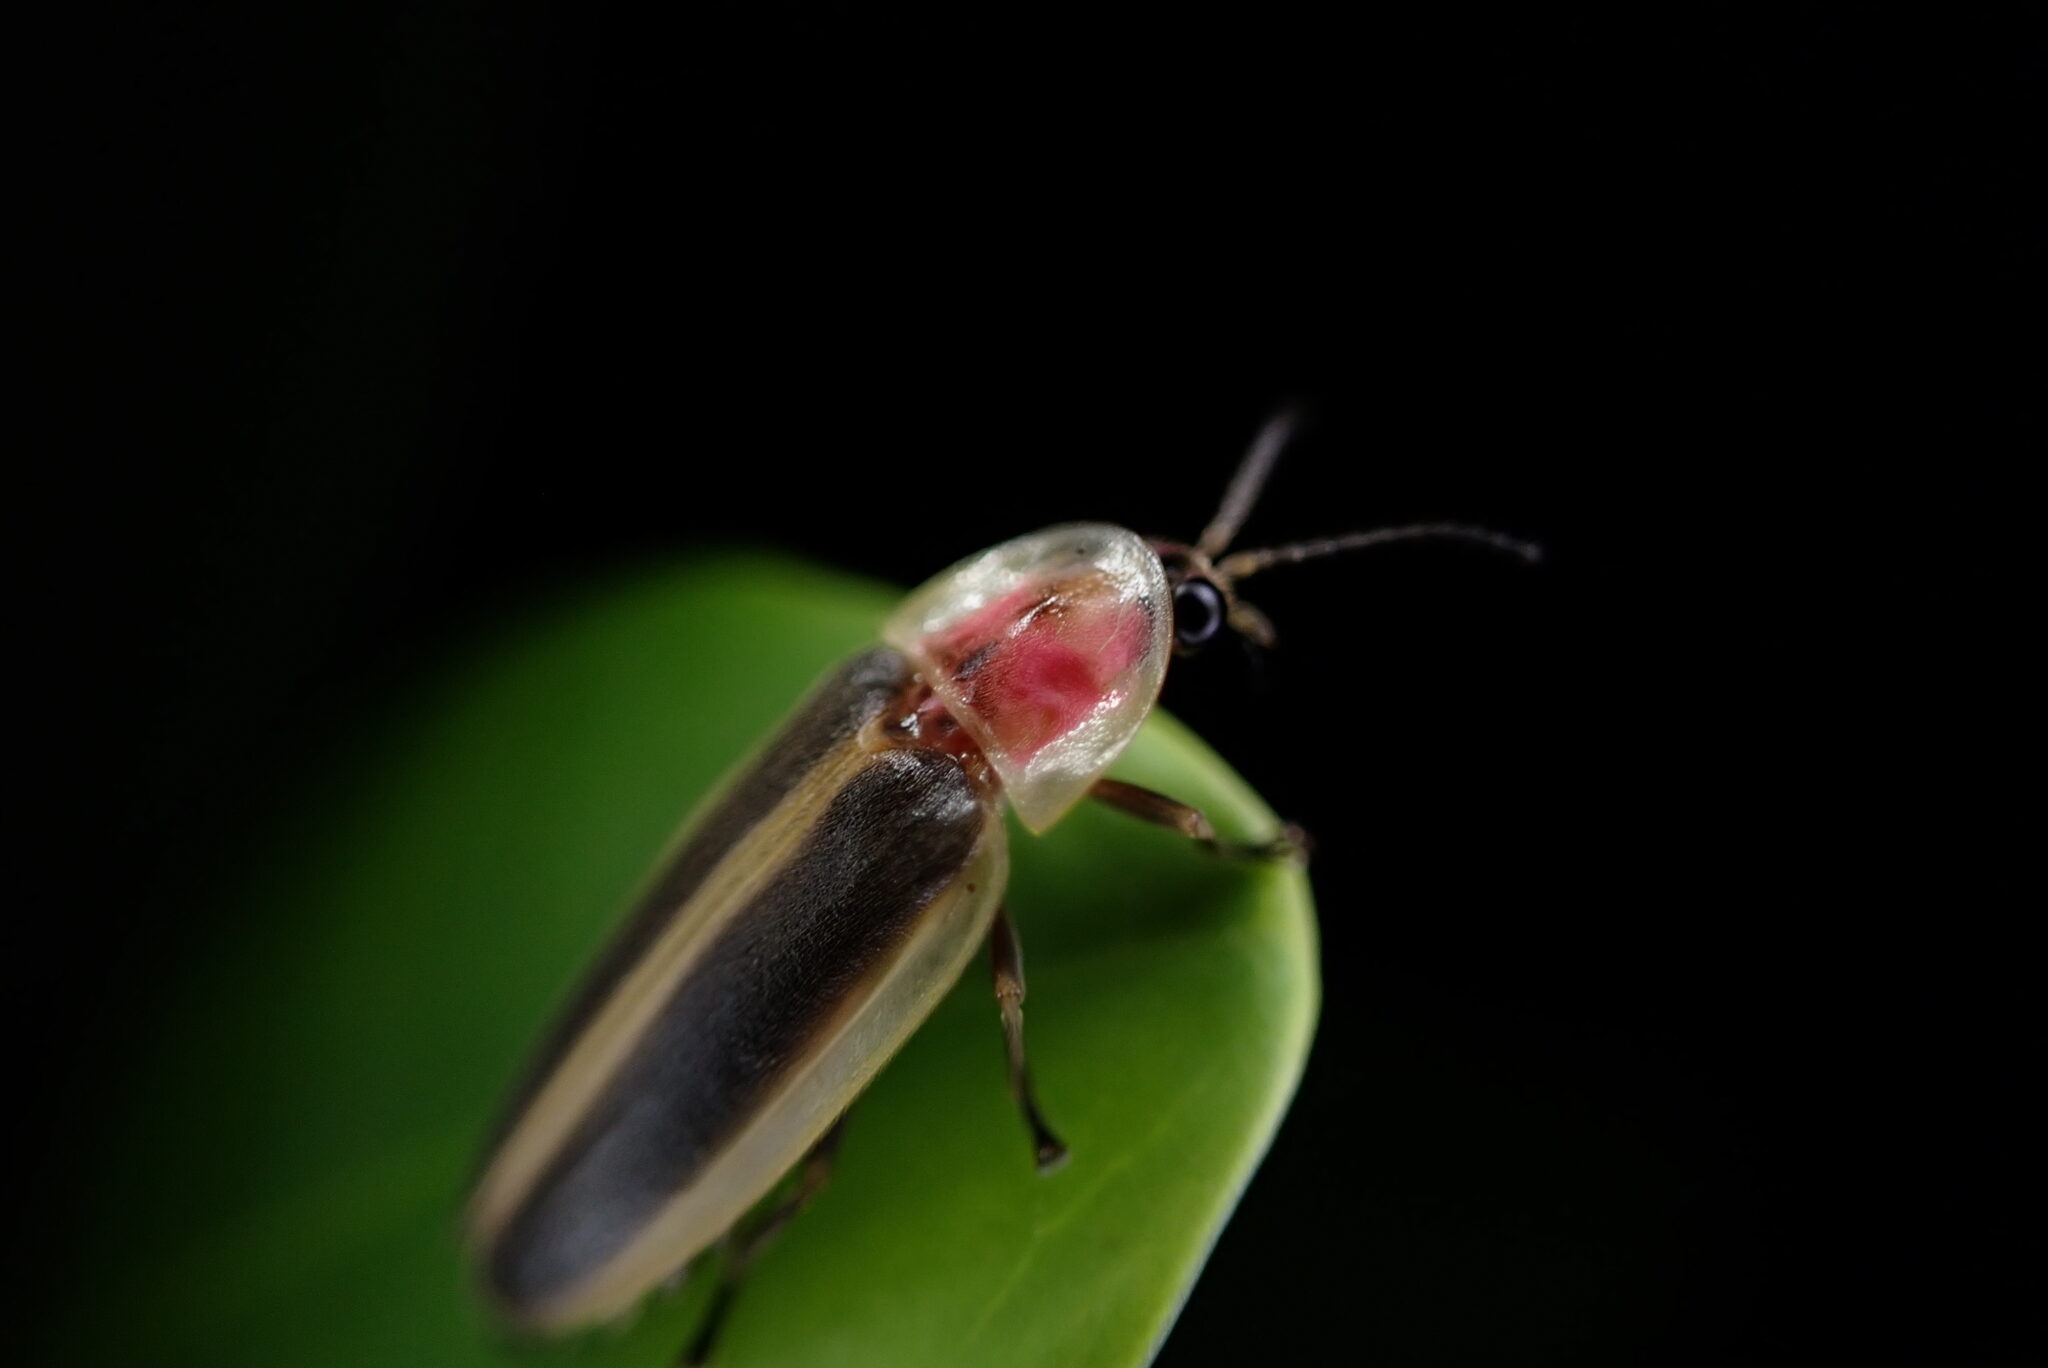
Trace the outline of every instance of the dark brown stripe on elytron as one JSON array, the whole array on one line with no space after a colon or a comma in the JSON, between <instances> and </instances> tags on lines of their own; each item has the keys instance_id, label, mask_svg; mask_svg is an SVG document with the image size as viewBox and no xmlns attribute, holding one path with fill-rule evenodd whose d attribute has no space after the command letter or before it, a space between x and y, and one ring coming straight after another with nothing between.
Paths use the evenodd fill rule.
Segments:
<instances>
[{"instance_id":1,"label":"dark brown stripe on elytron","mask_svg":"<svg viewBox=\"0 0 2048 1368\"><path fill-rule=\"evenodd\" d=\"M933 752L909 749L881 752L836 794L796 855L754 902L736 914L679 985L661 1014L514 1212L492 1250L488 1275L496 1293L513 1307L529 1307L566 1292L624 1248L765 1103L792 1067L810 1052L822 1027L853 1002L904 947L926 908L960 876L993 814L957 762Z\"/></svg>"},{"instance_id":2,"label":"dark brown stripe on elytron","mask_svg":"<svg viewBox=\"0 0 2048 1368\"><path fill-rule=\"evenodd\" d=\"M853 656L810 694L792 718L738 778L651 883L634 910L587 971L550 1028L502 1114L486 1153L495 1151L616 986L727 851L778 804L826 754L852 737L911 681L911 666L897 651L884 647Z\"/></svg>"}]
</instances>

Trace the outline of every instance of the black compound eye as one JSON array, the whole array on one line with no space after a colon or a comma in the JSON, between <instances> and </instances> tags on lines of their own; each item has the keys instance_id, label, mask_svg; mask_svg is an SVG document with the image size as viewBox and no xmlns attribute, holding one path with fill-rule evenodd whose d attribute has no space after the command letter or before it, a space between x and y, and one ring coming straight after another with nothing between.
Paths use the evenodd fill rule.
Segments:
<instances>
[{"instance_id":1,"label":"black compound eye","mask_svg":"<svg viewBox=\"0 0 2048 1368\"><path fill-rule=\"evenodd\" d=\"M1214 638L1224 625L1226 613L1223 595L1215 585L1204 579L1190 579L1176 586L1173 594L1175 639L1180 648L1189 650L1203 646Z\"/></svg>"}]
</instances>

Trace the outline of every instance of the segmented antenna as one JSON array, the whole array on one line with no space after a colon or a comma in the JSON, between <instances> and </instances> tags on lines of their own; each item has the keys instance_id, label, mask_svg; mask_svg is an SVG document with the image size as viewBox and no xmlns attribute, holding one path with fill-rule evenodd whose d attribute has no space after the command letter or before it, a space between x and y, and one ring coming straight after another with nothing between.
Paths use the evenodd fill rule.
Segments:
<instances>
[{"instance_id":1,"label":"segmented antenna","mask_svg":"<svg viewBox=\"0 0 2048 1368\"><path fill-rule=\"evenodd\" d=\"M1532 564L1541 561L1543 553L1538 545L1478 526L1452 523L1422 523L1366 531L1235 553L1216 562L1217 573L1234 582L1269 568L1401 541L1436 539L1464 540L1515 555Z\"/></svg>"},{"instance_id":2,"label":"segmented antenna","mask_svg":"<svg viewBox=\"0 0 2048 1368\"><path fill-rule=\"evenodd\" d=\"M1300 425L1301 409L1291 404L1280 408L1260 429L1233 476L1217 512L1203 531L1194 548L1204 558L1214 558L1229 546L1252 509L1277 459Z\"/></svg>"},{"instance_id":3,"label":"segmented antenna","mask_svg":"<svg viewBox=\"0 0 2048 1368\"><path fill-rule=\"evenodd\" d=\"M1543 553L1538 545L1478 526L1444 522L1420 523L1339 535L1223 556L1254 506L1280 454L1301 426L1302 409L1292 403L1281 408L1262 426L1234 474L1219 508L1192 549L1226 584L1270 568L1401 541L1436 539L1463 540L1515 555L1530 563L1541 561Z\"/></svg>"}]
</instances>

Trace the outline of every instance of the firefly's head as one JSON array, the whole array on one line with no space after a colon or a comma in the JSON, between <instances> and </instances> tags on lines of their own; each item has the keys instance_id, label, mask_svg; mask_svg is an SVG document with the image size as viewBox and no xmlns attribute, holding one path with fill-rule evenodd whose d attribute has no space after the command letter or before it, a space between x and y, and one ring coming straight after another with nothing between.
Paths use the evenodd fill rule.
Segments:
<instances>
[{"instance_id":1,"label":"firefly's head","mask_svg":"<svg viewBox=\"0 0 2048 1368\"><path fill-rule=\"evenodd\" d=\"M1042 832L1080 800L1131 740L1158 697L1170 654L1191 655L1230 629L1263 646L1275 640L1270 622L1235 592L1240 580L1271 566L1398 540L1439 536L1475 540L1535 560L1536 548L1486 530L1451 524L1420 524L1224 555L1296 424L1293 410L1284 410L1263 428L1234 477L1216 516L1194 544L1147 540L1113 524L1081 523L1058 526L1008 541L956 564L914 591L885 623L883 639L906 655L933 693L986 755L1026 828Z\"/></svg>"}]
</instances>

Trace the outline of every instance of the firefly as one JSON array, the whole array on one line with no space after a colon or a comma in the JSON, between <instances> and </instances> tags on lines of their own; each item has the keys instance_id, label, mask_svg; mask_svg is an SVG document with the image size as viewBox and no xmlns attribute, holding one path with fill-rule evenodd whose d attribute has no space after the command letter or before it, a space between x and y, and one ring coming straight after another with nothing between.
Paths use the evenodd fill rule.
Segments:
<instances>
[{"instance_id":1,"label":"firefly","mask_svg":"<svg viewBox=\"0 0 2048 1368\"><path fill-rule=\"evenodd\" d=\"M883 624L882 643L845 661L818 683L775 734L685 824L624 922L569 999L510 1100L468 1205L468 1240L485 1295L513 1329L556 1334L619 1318L716 1245L725 1253L711 1307L683 1362L704 1362L746 1267L823 1186L847 1110L978 955L987 954L1013 1092L1040 1172L1056 1170L1069 1154L1039 1107L1024 1043L1024 951L1003 899L1010 858L1002 805L1038 836L1085 799L1102 802L1229 857L1302 859L1306 844L1291 826L1253 843L1222 840L1200 809L1105 774L1155 706L1171 658L1191 656L1229 632L1270 646L1274 628L1237 587L1270 567L1398 541L1455 537L1536 560L1533 545L1466 524L1424 523L1248 551L1228 550L1296 423L1284 410L1259 431L1208 526L1192 544L1150 539L1109 523L1069 523L1015 538L961 561L912 592Z\"/></svg>"}]
</instances>

